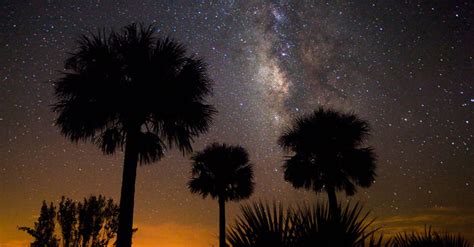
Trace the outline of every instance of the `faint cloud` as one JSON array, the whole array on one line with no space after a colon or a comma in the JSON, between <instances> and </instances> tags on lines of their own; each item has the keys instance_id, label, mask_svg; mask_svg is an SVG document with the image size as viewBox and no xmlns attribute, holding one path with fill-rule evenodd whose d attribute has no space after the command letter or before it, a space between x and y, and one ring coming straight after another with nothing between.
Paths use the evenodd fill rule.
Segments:
<instances>
[{"instance_id":1,"label":"faint cloud","mask_svg":"<svg viewBox=\"0 0 474 247\"><path fill-rule=\"evenodd\" d=\"M460 234L462 235L472 242L474 242L474 209L457 207L435 207L420 211L412 214L400 215L379 218L373 223L383 228L381 230L386 236L391 237L399 233L415 231L423 232L425 228L431 226L433 230L443 233L447 231L452 234Z\"/></svg>"}]
</instances>

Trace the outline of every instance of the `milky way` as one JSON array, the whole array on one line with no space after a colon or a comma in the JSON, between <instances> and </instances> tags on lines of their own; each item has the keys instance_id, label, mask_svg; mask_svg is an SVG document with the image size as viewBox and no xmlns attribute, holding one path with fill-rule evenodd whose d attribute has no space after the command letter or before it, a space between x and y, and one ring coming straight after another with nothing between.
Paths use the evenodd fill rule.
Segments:
<instances>
[{"instance_id":1,"label":"milky way","mask_svg":"<svg viewBox=\"0 0 474 247\"><path fill-rule=\"evenodd\" d=\"M256 191L251 200L278 200L288 204L306 201L324 200L325 196L296 190L283 181L281 167L284 154L276 144L279 133L296 117L323 106L354 112L371 124L372 134L368 143L375 148L378 158L378 176L374 185L349 199L362 202L388 234L400 229L419 228L426 224L464 234L474 241L474 189L473 113L474 99L473 79L474 33L472 28L474 14L472 1L218 1L149 1L3 1L0 11L0 199L0 246L7 243L24 246L28 239L25 233L17 231L16 226L31 225L37 215L42 200L56 201L63 195L77 199L92 194L102 193L118 200L121 178L122 155L104 156L91 144L73 144L61 136L52 122L55 117L49 107L54 101L51 82L60 76L67 53L75 49L78 35L101 28L116 29L133 22L153 23L159 36L169 35L187 46L190 54L204 57L209 65L209 73L214 81L214 93L210 101L219 111L210 132L197 140L194 149L199 150L212 141L240 144L249 150L251 160L255 165ZM136 235L137 247L147 242L172 246L207 246L217 243L217 202L192 195L186 188L190 170L189 158L171 150L162 161L138 168L135 223L140 228ZM228 214L230 224L238 211L239 203L230 203ZM345 202L346 197L340 193L339 198Z\"/></svg>"}]
</instances>

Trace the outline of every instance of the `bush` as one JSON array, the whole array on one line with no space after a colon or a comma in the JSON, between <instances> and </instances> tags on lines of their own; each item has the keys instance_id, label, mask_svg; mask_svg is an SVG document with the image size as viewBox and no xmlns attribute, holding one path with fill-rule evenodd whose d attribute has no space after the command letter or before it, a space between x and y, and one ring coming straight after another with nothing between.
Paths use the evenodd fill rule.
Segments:
<instances>
[{"instance_id":1,"label":"bush","mask_svg":"<svg viewBox=\"0 0 474 247\"><path fill-rule=\"evenodd\" d=\"M331 212L327 205L319 204L312 206L303 206L295 209L291 208L284 210L282 205L274 203L271 206L267 203L258 202L251 205L245 205L241 207L242 215L237 218L234 226L228 229L228 241L231 246L236 247L263 247L270 246L277 247L336 246L342 247L347 246L365 246L366 242L371 246L381 246L382 238L376 240L373 235L377 230L368 230L374 220L368 220L368 213L362 215L362 207L357 204L354 206L348 205L343 208L339 206L336 214Z\"/></svg>"},{"instance_id":2,"label":"bush","mask_svg":"<svg viewBox=\"0 0 474 247\"><path fill-rule=\"evenodd\" d=\"M470 243L463 237L459 235L453 235L448 233L440 234L436 232L431 230L431 226L428 228L425 227L424 233L418 233L414 232L410 234L405 233L403 234L399 234L395 237L393 239L392 247L471 247Z\"/></svg>"}]
</instances>

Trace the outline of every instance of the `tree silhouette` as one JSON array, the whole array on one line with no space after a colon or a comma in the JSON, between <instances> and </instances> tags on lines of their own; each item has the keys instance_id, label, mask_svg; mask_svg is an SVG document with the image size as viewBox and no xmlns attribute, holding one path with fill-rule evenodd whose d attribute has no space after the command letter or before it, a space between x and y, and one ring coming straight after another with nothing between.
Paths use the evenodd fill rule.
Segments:
<instances>
[{"instance_id":1,"label":"tree silhouette","mask_svg":"<svg viewBox=\"0 0 474 247\"><path fill-rule=\"evenodd\" d=\"M249 159L247 151L243 147L237 146L229 146L225 144L221 144L213 143L200 152L196 153L192 158L193 162L192 169L192 178L188 183L188 187L192 193L197 193L201 195L205 198L208 196L218 200L219 208L219 246L222 247L226 246L225 229L225 203L228 201L236 201L248 198L253 192L254 186L252 164L249 163Z\"/></svg>"},{"instance_id":2,"label":"tree silhouette","mask_svg":"<svg viewBox=\"0 0 474 247\"><path fill-rule=\"evenodd\" d=\"M117 221L119 210L118 206L113 203L112 199L106 200L104 196L95 197L97 196L92 196L77 205L78 217L78 229L80 241L84 247L89 245L94 246L107 246L110 239L114 238L117 231L118 223Z\"/></svg>"},{"instance_id":3,"label":"tree silhouette","mask_svg":"<svg viewBox=\"0 0 474 247\"><path fill-rule=\"evenodd\" d=\"M62 197L57 212L55 206L51 203L49 208L45 201L42 206L40 216L37 223L35 223L35 228L21 227L19 229L25 231L34 237L36 241L31 244L33 246L59 246L60 242L58 238L54 235L56 222L55 217L61 229L62 241L62 246L67 247L92 246L98 247L103 246L108 246L111 239L116 237L118 226L119 207L114 203L112 199L107 199L102 195L97 196L91 196L78 203L68 198Z\"/></svg>"},{"instance_id":4,"label":"tree silhouette","mask_svg":"<svg viewBox=\"0 0 474 247\"><path fill-rule=\"evenodd\" d=\"M360 147L368 136L370 130L368 123L360 119L355 114L346 114L331 110L320 108L309 115L298 118L292 124L280 137L278 141L279 145L287 151L291 151L293 155L287 158L284 165L284 179L289 182L296 188L304 188L316 192L327 191L330 208L333 212L337 212L337 206L336 191L343 190L349 195L353 195L356 191L356 185L363 187L369 187L373 182L375 177L376 159L372 147Z\"/></svg>"},{"instance_id":5,"label":"tree silhouette","mask_svg":"<svg viewBox=\"0 0 474 247\"><path fill-rule=\"evenodd\" d=\"M59 114L55 122L59 127L62 134L74 142L83 141L90 141L98 145L105 154L113 154L118 150L124 150L124 162L120 203L120 211L117 246L131 246L135 187L137 163L145 164L159 160L164 154L164 150L177 146L183 153L192 152L192 139L207 131L215 111L214 107L205 103L205 98L211 91L211 82L206 71L206 65L202 59L187 55L184 46L167 38L161 39L154 37L154 27L133 24L125 27L119 32L111 31L108 35L104 32L80 37L78 50L70 55L66 62L67 71L54 85L57 101L53 106L53 111Z\"/></svg>"},{"instance_id":6,"label":"tree silhouette","mask_svg":"<svg viewBox=\"0 0 474 247\"><path fill-rule=\"evenodd\" d=\"M67 198L67 199L63 196L60 201L57 215L57 219L61 229L62 238L64 247L70 247L76 241L78 235L78 231L76 226L77 220L76 213L77 215L77 207L75 202L71 199Z\"/></svg>"},{"instance_id":7,"label":"tree silhouette","mask_svg":"<svg viewBox=\"0 0 474 247\"><path fill-rule=\"evenodd\" d=\"M38 221L34 223L34 228L26 227L19 227L18 229L26 232L30 235L35 239L30 246L33 247L43 247L47 246L50 247L59 246L59 241L54 232L55 224L56 210L52 203L48 206L44 200L43 202L38 220Z\"/></svg>"}]
</instances>

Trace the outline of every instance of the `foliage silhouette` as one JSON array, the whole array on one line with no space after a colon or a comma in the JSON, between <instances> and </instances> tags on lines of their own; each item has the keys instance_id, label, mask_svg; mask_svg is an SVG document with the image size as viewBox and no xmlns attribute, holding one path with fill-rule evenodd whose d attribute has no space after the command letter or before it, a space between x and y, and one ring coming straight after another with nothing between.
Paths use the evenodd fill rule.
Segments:
<instances>
[{"instance_id":1,"label":"foliage silhouette","mask_svg":"<svg viewBox=\"0 0 474 247\"><path fill-rule=\"evenodd\" d=\"M368 147L362 148L360 147L368 136L370 129L368 123L360 119L356 115L342 113L329 109L319 108L311 114L296 119L291 126L280 136L278 143L285 151L290 151L294 154L287 158L284 165L284 179L289 182L296 188L304 188L316 192L325 191L328 195L330 209L337 212L337 205L336 192L343 189L347 195L353 195L356 191L356 185L363 187L369 187L375 179L376 159L372 148Z\"/></svg>"},{"instance_id":2,"label":"foliage silhouette","mask_svg":"<svg viewBox=\"0 0 474 247\"><path fill-rule=\"evenodd\" d=\"M96 197L92 196L82 202L77 204L78 218L78 236L80 241L84 247L90 243L93 246L107 246L110 240L115 237L118 230L118 223L119 207L113 203L112 199L107 200L102 196Z\"/></svg>"},{"instance_id":3,"label":"foliage silhouette","mask_svg":"<svg viewBox=\"0 0 474 247\"><path fill-rule=\"evenodd\" d=\"M403 234L399 234L393 238L392 247L468 247L472 246L465 238L459 235L458 236L449 234L448 233L442 234L432 231L431 226L428 228L425 227L424 233L418 233L414 232L410 234L405 233Z\"/></svg>"},{"instance_id":4,"label":"foliage silhouette","mask_svg":"<svg viewBox=\"0 0 474 247\"><path fill-rule=\"evenodd\" d=\"M295 226L296 230L296 246L338 246L342 247L347 246L363 246L378 229L372 230L367 229L372 225L374 220L368 219L369 213L362 214L362 207L357 204L353 207L349 204L343 208L338 206L336 214L325 205L318 204L312 207L306 205L297 209L296 214Z\"/></svg>"},{"instance_id":5,"label":"foliage silhouette","mask_svg":"<svg viewBox=\"0 0 474 247\"><path fill-rule=\"evenodd\" d=\"M193 139L208 130L212 118L216 111L214 107L205 103L205 99L211 92L211 81L207 74L206 65L202 59L186 55L186 50L184 46L167 38L163 39L155 37L154 27L132 24L124 27L120 32L111 31L109 34L104 31L93 34L80 36L78 50L70 54L65 66L68 71L54 83L55 94L57 101L53 106L53 111L59 114L55 122L62 134L74 142L87 141L95 143L106 154L113 154L118 150L125 150L120 205L118 240L118 246L131 246L135 187L137 163L145 164L159 160L164 154L164 150L176 146L184 153L191 152Z\"/></svg>"},{"instance_id":6,"label":"foliage silhouette","mask_svg":"<svg viewBox=\"0 0 474 247\"><path fill-rule=\"evenodd\" d=\"M92 196L88 198L84 198L83 202L76 202L68 198L62 197L57 212L53 204L48 208L45 202L43 204L40 217L35 225L35 229L31 229L27 227L21 227L20 230L26 231L36 239L31 245L34 246L59 246L61 242L63 247L67 247L92 246L96 247L103 246L108 246L110 241L115 238L118 227L118 223L119 207L114 203L112 199L107 199L103 196L99 195L98 197ZM55 218L61 230L62 239L61 241L54 235L56 223Z\"/></svg>"},{"instance_id":7,"label":"foliage silhouette","mask_svg":"<svg viewBox=\"0 0 474 247\"><path fill-rule=\"evenodd\" d=\"M47 246L50 247L59 246L59 241L54 232L55 225L56 210L52 202L49 207L45 201L43 201L38 221L34 223L34 228L26 227L19 227L18 229L26 232L34 238L34 241L29 245L32 247L43 247Z\"/></svg>"},{"instance_id":8,"label":"foliage silhouette","mask_svg":"<svg viewBox=\"0 0 474 247\"><path fill-rule=\"evenodd\" d=\"M258 247L269 246L280 247L295 246L294 242L295 234L293 210L289 208L284 212L282 204L276 204L275 202L271 205L260 202L241 206L241 211L242 215L237 217L234 226L228 228L228 241L232 247Z\"/></svg>"},{"instance_id":9,"label":"foliage silhouette","mask_svg":"<svg viewBox=\"0 0 474 247\"><path fill-rule=\"evenodd\" d=\"M60 201L57 215L57 219L61 229L63 244L66 247L68 247L74 244L78 235L78 231L76 227L77 221L77 216L76 218L77 211L77 207L75 202L71 199L67 198L67 199L63 196Z\"/></svg>"},{"instance_id":10,"label":"foliage silhouette","mask_svg":"<svg viewBox=\"0 0 474 247\"><path fill-rule=\"evenodd\" d=\"M385 244L384 241L384 236L385 235L381 234L377 237L374 236L376 235L372 235L369 240L364 246L371 247L389 247L391 243L391 240L385 241Z\"/></svg>"},{"instance_id":11,"label":"foliage silhouette","mask_svg":"<svg viewBox=\"0 0 474 247\"><path fill-rule=\"evenodd\" d=\"M228 240L232 247L262 247L266 246L287 247L303 247L316 246L325 247L336 246L340 247L351 246L382 246L381 239L377 241L372 235L378 230L368 230L374 220L368 220L368 214L361 214L362 208L358 205L353 206L348 205L344 208L338 207L339 213L335 214L325 205L318 204L312 207L306 205L295 209L291 208L284 210L281 204L274 203L271 205L260 202L252 205L245 205L241 207L242 215L238 217L234 225L228 229Z\"/></svg>"},{"instance_id":12,"label":"foliage silhouette","mask_svg":"<svg viewBox=\"0 0 474 247\"><path fill-rule=\"evenodd\" d=\"M221 247L226 246L225 237L225 203L228 201L237 201L248 198L253 193L254 185L252 164L249 163L249 159L247 151L243 148L239 146L230 146L223 144L213 143L205 148L204 150L196 153L192 158L193 162L192 167L192 177L188 183L188 187L192 193L197 193L201 195L205 198L209 196L214 199L217 199L219 204L219 242Z\"/></svg>"}]
</instances>

